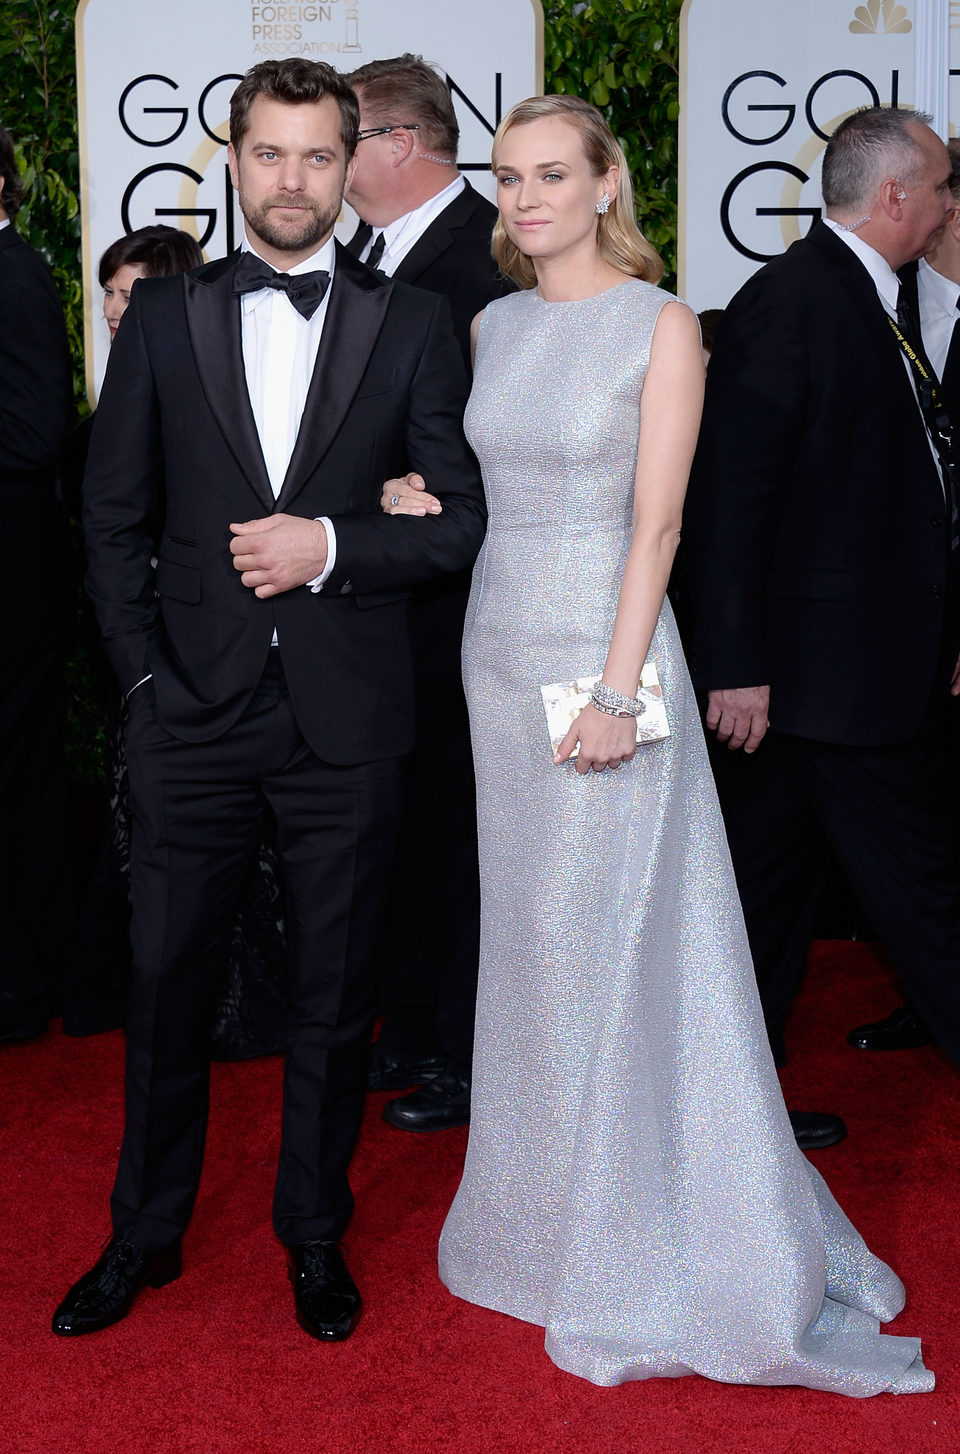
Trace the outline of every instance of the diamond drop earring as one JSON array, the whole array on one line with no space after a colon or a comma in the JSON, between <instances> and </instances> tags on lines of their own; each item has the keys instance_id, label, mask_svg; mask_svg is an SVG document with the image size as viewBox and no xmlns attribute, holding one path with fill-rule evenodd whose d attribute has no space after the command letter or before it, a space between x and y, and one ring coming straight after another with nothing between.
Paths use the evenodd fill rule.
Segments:
<instances>
[{"instance_id":1,"label":"diamond drop earring","mask_svg":"<svg viewBox=\"0 0 960 1454\"><path fill-rule=\"evenodd\" d=\"M596 213L601 216L608 213L610 205L610 196L604 193L601 198L596 204Z\"/></svg>"}]
</instances>

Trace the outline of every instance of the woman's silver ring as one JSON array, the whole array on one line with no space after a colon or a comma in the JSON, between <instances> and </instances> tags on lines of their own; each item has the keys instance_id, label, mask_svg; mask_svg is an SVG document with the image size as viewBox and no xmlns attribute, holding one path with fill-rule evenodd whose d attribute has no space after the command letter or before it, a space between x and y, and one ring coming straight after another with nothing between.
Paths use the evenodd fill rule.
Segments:
<instances>
[{"instance_id":1,"label":"woman's silver ring","mask_svg":"<svg viewBox=\"0 0 960 1454\"><path fill-rule=\"evenodd\" d=\"M393 494L390 499L391 507L396 507L399 503L399 498L400 498L398 494Z\"/></svg>"}]
</instances>

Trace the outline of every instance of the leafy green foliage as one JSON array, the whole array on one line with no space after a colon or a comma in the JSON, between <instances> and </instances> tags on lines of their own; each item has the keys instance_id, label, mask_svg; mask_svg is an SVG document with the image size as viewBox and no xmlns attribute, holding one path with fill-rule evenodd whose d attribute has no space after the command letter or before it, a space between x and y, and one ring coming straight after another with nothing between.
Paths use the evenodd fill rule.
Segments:
<instances>
[{"instance_id":1,"label":"leafy green foliage","mask_svg":"<svg viewBox=\"0 0 960 1454\"><path fill-rule=\"evenodd\" d=\"M678 70L680 0L592 0L588 5L567 0L544 0L545 32L545 91L582 96L602 110L624 149L636 188L638 221L649 240L662 253L667 269L664 286L673 286L676 271Z\"/></svg>"},{"instance_id":2,"label":"leafy green foliage","mask_svg":"<svg viewBox=\"0 0 960 1454\"><path fill-rule=\"evenodd\" d=\"M18 164L27 191L15 224L18 230L45 258L51 268L63 302L75 369L75 396L81 414L87 410L83 380L83 327L80 249L79 174L74 29L76 0L2 0L0 7L0 119L14 138Z\"/></svg>"}]
</instances>

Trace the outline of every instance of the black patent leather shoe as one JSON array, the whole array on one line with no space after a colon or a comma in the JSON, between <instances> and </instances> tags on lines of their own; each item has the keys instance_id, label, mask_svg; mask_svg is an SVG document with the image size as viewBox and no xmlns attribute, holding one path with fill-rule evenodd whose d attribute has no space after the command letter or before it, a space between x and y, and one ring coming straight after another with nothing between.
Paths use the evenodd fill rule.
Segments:
<instances>
[{"instance_id":1,"label":"black patent leather shoe","mask_svg":"<svg viewBox=\"0 0 960 1454\"><path fill-rule=\"evenodd\" d=\"M74 1336L94 1332L112 1325L126 1316L144 1286L160 1288L179 1277L182 1269L181 1242L156 1251L145 1251L134 1244L127 1232L113 1236L95 1266L71 1288L53 1316L52 1331L61 1336Z\"/></svg>"},{"instance_id":2,"label":"black patent leather shoe","mask_svg":"<svg viewBox=\"0 0 960 1454\"><path fill-rule=\"evenodd\" d=\"M833 1114L789 1111L789 1117L798 1146L802 1149L822 1149L838 1143L847 1136L847 1126L840 1117Z\"/></svg>"},{"instance_id":3,"label":"black patent leather shoe","mask_svg":"<svg viewBox=\"0 0 960 1454\"><path fill-rule=\"evenodd\" d=\"M861 1050L896 1050L918 1048L932 1043L933 1037L909 1005L901 1005L884 1019L851 1029L846 1038L849 1044Z\"/></svg>"},{"instance_id":4,"label":"black patent leather shoe","mask_svg":"<svg viewBox=\"0 0 960 1454\"><path fill-rule=\"evenodd\" d=\"M401 1090L422 1084L427 1080L440 1074L445 1068L445 1061L441 1058L428 1055L392 1055L387 1051L379 1051L376 1043L372 1049L368 1075L368 1089L372 1091Z\"/></svg>"},{"instance_id":5,"label":"black patent leather shoe","mask_svg":"<svg viewBox=\"0 0 960 1454\"><path fill-rule=\"evenodd\" d=\"M310 1336L323 1341L343 1341L349 1336L360 1317L362 1302L359 1292L345 1266L340 1243L317 1240L287 1247L288 1275L293 1287L297 1322Z\"/></svg>"},{"instance_id":6,"label":"black patent leather shoe","mask_svg":"<svg viewBox=\"0 0 960 1454\"><path fill-rule=\"evenodd\" d=\"M417 1090L387 1103L383 1111L383 1118L394 1127L417 1132L431 1132L470 1124L470 1083L466 1078L448 1067L440 1074L427 1081Z\"/></svg>"}]
</instances>

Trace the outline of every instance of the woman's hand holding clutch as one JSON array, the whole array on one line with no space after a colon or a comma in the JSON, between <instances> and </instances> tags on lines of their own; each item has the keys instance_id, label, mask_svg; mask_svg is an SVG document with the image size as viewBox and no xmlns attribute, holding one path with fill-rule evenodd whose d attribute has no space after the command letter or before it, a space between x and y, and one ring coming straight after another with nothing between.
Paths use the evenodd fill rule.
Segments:
<instances>
[{"instance_id":1,"label":"woman's hand holding clutch","mask_svg":"<svg viewBox=\"0 0 960 1454\"><path fill-rule=\"evenodd\" d=\"M636 750L636 719L632 716L609 716L591 705L587 705L570 727L554 757L554 762L559 765L569 759L578 741L581 746L575 764L577 773L584 774L591 770L599 772L608 767L615 768L632 759Z\"/></svg>"},{"instance_id":2,"label":"woman's hand holding clutch","mask_svg":"<svg viewBox=\"0 0 960 1454\"><path fill-rule=\"evenodd\" d=\"M403 514L418 516L442 513L442 503L435 497L426 492L425 481L421 475L410 472L404 478L387 480L383 486L380 501L382 510L390 515Z\"/></svg>"}]
</instances>

